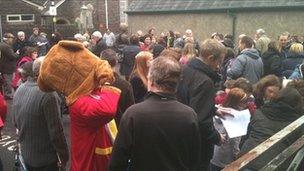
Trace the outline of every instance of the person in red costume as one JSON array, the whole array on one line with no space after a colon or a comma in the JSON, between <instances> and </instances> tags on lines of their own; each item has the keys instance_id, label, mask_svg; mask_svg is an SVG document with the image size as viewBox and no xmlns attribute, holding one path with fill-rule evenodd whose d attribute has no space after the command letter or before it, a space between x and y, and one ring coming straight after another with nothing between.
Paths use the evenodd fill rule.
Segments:
<instances>
[{"instance_id":1,"label":"person in red costume","mask_svg":"<svg viewBox=\"0 0 304 171\"><path fill-rule=\"evenodd\" d=\"M7 111L7 107L6 103L2 94L0 92L0 140L2 139L1 136L1 131L4 125L5 118ZM1 157L0 159L0 170L4 169L2 167Z\"/></svg>"},{"instance_id":2,"label":"person in red costume","mask_svg":"<svg viewBox=\"0 0 304 171\"><path fill-rule=\"evenodd\" d=\"M111 121L115 117L117 106L120 96L120 90L113 87L105 86L94 91L89 95L83 96L78 98L73 104L69 106L70 115L71 119L71 150L72 152L71 171L106 171L108 166L108 162L110 158L110 154L112 153L112 146L113 140L111 137L111 132L110 128L107 123Z\"/></svg>"},{"instance_id":3,"label":"person in red costume","mask_svg":"<svg viewBox=\"0 0 304 171\"><path fill-rule=\"evenodd\" d=\"M66 98L71 120L71 171L106 171L108 167L108 162L112 151L112 147L117 131L114 119L116 112L120 95L120 90L108 85L114 82L114 74L112 69L108 62L97 57L82 45L82 43L70 41L61 41L52 48L46 56L42 64L38 79L39 88L43 91L56 91L62 93Z\"/></svg>"}]
</instances>

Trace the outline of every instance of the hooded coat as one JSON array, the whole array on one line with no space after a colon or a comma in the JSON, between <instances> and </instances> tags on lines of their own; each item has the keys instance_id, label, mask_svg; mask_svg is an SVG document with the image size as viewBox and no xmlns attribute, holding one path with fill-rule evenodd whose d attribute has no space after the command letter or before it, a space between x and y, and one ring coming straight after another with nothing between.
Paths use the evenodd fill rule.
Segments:
<instances>
[{"instance_id":1,"label":"hooded coat","mask_svg":"<svg viewBox=\"0 0 304 171\"><path fill-rule=\"evenodd\" d=\"M263 75L263 63L258 51L255 49L251 48L249 49L244 49L232 64L230 69L229 68L227 72L227 77L232 79L236 79L241 77L245 78L251 82L253 84L259 81L259 80Z\"/></svg>"},{"instance_id":2,"label":"hooded coat","mask_svg":"<svg viewBox=\"0 0 304 171\"><path fill-rule=\"evenodd\" d=\"M214 127L213 121L213 117L216 111L214 99L216 92L215 83L218 83L220 80L220 76L198 58L193 58L195 59L190 60L188 64L183 68L182 77L178 87L177 96L178 100L194 109L195 112L197 113L201 135L201 144L202 148L201 153L204 154L201 158L201 169L206 169L207 166L209 166L210 160L212 158L213 154L214 145L220 143L220 135Z\"/></svg>"},{"instance_id":3,"label":"hooded coat","mask_svg":"<svg viewBox=\"0 0 304 171\"><path fill-rule=\"evenodd\" d=\"M262 108L258 109L255 115L252 115L252 117L248 127L248 137L245 141L241 148L240 154L244 154L246 153L266 140L300 117L301 117L302 113L302 97L296 89L292 88L283 88L279 93L278 97L275 101L265 104Z\"/></svg>"},{"instance_id":4,"label":"hooded coat","mask_svg":"<svg viewBox=\"0 0 304 171\"><path fill-rule=\"evenodd\" d=\"M282 75L282 58L280 56L279 52L276 51L271 49L269 49L262 55L262 59L264 67L264 73L265 77L267 75L273 74L279 77L283 76Z\"/></svg>"}]
</instances>

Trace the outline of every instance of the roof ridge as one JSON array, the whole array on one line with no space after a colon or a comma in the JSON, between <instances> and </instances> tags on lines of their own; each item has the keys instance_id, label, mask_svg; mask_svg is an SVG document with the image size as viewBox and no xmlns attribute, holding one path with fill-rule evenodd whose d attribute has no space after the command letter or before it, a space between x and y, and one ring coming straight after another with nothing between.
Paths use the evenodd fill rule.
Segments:
<instances>
[{"instance_id":1,"label":"roof ridge","mask_svg":"<svg viewBox=\"0 0 304 171\"><path fill-rule=\"evenodd\" d=\"M266 9L273 8L304 8L304 0L136 0L131 3L128 8L126 12L128 13L145 12L161 12L168 11L166 12L183 11L199 11L199 10L203 11L218 10L249 9L268 8Z\"/></svg>"}]
</instances>

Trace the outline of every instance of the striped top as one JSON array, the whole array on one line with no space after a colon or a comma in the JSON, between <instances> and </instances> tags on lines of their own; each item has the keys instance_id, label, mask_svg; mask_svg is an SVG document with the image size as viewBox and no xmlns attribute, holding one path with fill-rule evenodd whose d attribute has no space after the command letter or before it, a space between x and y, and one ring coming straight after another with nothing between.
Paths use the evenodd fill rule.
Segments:
<instances>
[{"instance_id":1,"label":"striped top","mask_svg":"<svg viewBox=\"0 0 304 171\"><path fill-rule=\"evenodd\" d=\"M46 93L41 91L38 86L37 83L30 79L18 88L15 94L13 102L13 112L15 125L19 132L19 140L21 147L21 152L26 164L33 167L39 167L51 164L57 161L57 157L56 153L58 153L62 161L68 161L68 149L65 137L63 132L62 123L59 116L60 115L59 98L55 92L51 93Z\"/></svg>"}]
</instances>

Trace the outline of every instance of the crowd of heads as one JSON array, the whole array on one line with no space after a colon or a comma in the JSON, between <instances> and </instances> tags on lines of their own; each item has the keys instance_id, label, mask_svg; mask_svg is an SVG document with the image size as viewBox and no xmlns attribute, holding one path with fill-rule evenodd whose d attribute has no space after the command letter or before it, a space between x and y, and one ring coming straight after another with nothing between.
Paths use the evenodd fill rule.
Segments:
<instances>
[{"instance_id":1,"label":"crowd of heads","mask_svg":"<svg viewBox=\"0 0 304 171\"><path fill-rule=\"evenodd\" d=\"M304 61L303 44L299 36L292 36L287 32L282 33L277 39L269 39L267 33L264 29L257 29L254 36L240 34L235 42L233 35L215 32L207 39L201 42L191 29L185 30L184 34L171 30L157 34L156 28L152 27L145 32L140 29L133 34L128 32L128 26L123 24L119 28L119 33L114 36L110 29L107 29L104 35L99 31L95 31L91 33L87 32L84 34L76 33L69 41L77 41L80 48L92 50L89 54L107 61L116 73L116 66L121 68L125 65L129 67L130 72L125 74L120 73L131 86L135 95L138 90L132 81L136 76L142 84L141 87L144 91L149 92L175 94L178 90L181 80L184 67L188 67L193 61L198 62L193 64L195 69L199 68L205 72L212 81L217 92L214 98L216 104L226 108L232 108L238 110L243 110L248 109L252 115L266 104L273 104L285 106L292 109L301 116L304 110L303 106L304 100L304 84L302 71L300 66ZM32 36L28 39L23 31L18 32L16 39L12 33L4 33L4 41L14 47L14 53L19 55L19 61L25 57L31 58L29 62L19 66L18 71L23 82L29 77L37 80L44 58L42 54L46 54L49 49L63 39L62 35L58 32L52 33L52 38L48 41L45 34L35 27ZM253 50L257 52L257 57L260 58L264 66L261 68L262 72L270 67L277 65L279 75L277 72L262 74L256 82L252 82L242 70L240 75L234 78L227 76L229 68L247 50ZM300 79L288 79L287 75L284 69L284 63L288 64L292 63L291 72L288 71L290 77L299 69L302 76ZM275 61L267 61L265 54L275 54ZM296 58L301 59L293 63L287 60ZM242 67L246 67L248 64L246 59ZM45 42L48 46L43 48ZM23 43L29 41L29 44ZM264 44L260 44L261 40Z\"/></svg>"}]
</instances>

